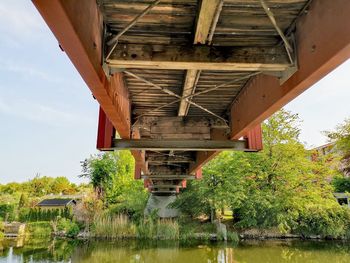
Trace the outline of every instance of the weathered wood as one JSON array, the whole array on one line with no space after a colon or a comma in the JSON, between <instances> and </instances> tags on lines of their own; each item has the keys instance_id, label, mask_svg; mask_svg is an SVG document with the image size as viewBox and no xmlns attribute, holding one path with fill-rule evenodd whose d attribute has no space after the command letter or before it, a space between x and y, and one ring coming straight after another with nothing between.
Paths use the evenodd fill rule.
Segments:
<instances>
[{"instance_id":1,"label":"weathered wood","mask_svg":"<svg viewBox=\"0 0 350 263\"><path fill-rule=\"evenodd\" d=\"M202 70L228 70L251 71L282 71L291 66L287 55L283 47L268 47L264 48L256 47L219 47L197 46L166 46L161 50L154 50L151 45L129 44L119 44L116 48L108 61L110 67L115 68L135 68L158 69L176 69L181 70L185 69Z\"/></svg>"},{"instance_id":2,"label":"weathered wood","mask_svg":"<svg viewBox=\"0 0 350 263\"><path fill-rule=\"evenodd\" d=\"M242 140L171 140L141 139L137 140L119 139L115 139L113 149L119 149L142 150L151 150L155 151L170 150L193 151L216 151L227 150L250 151L246 147L246 141Z\"/></svg>"},{"instance_id":3,"label":"weathered wood","mask_svg":"<svg viewBox=\"0 0 350 263\"><path fill-rule=\"evenodd\" d=\"M166 175L159 174L155 175L148 175L142 176L142 179L147 179L164 180L182 180L186 179L187 180L191 180L195 179L195 176L191 175Z\"/></svg>"},{"instance_id":4,"label":"weathered wood","mask_svg":"<svg viewBox=\"0 0 350 263\"><path fill-rule=\"evenodd\" d=\"M194 70L187 70L186 77L184 83L182 95L182 97L185 97L190 95L194 93L196 85L196 83L198 80L198 74L200 74L200 71ZM180 101L180 104L178 112L178 116L186 116L190 105L184 99Z\"/></svg>"},{"instance_id":5,"label":"weathered wood","mask_svg":"<svg viewBox=\"0 0 350 263\"><path fill-rule=\"evenodd\" d=\"M220 1L221 0L202 0L201 2L200 9L197 21L196 30L194 40L195 38L194 43L197 44L205 44L207 40L211 25L214 18L217 7Z\"/></svg>"}]
</instances>

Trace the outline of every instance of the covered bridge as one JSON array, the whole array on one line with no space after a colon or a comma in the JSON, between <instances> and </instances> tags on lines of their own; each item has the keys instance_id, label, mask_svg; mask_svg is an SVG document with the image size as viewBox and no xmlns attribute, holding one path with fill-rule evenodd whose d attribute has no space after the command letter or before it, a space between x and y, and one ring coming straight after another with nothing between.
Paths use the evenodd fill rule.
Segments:
<instances>
[{"instance_id":1,"label":"covered bridge","mask_svg":"<svg viewBox=\"0 0 350 263\"><path fill-rule=\"evenodd\" d=\"M201 177L201 166L222 150L230 149L246 151L259 151L262 147L261 122L304 91L350 57L350 1L346 0L146 0L33 0L35 5L85 82L100 106L97 148L101 150L130 149L136 161L135 179L144 178L146 187L154 194L171 194L186 186L186 180ZM121 138L116 138L116 131Z\"/></svg>"}]
</instances>

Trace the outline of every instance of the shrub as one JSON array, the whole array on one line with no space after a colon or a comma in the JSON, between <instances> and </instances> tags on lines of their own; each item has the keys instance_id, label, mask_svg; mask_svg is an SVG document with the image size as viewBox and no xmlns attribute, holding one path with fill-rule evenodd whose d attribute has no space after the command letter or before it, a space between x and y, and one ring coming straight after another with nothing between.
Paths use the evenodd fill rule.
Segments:
<instances>
[{"instance_id":1,"label":"shrub","mask_svg":"<svg viewBox=\"0 0 350 263\"><path fill-rule=\"evenodd\" d=\"M2 220L13 221L15 217L15 205L13 204L0 204L0 218L4 219Z\"/></svg>"},{"instance_id":2,"label":"shrub","mask_svg":"<svg viewBox=\"0 0 350 263\"><path fill-rule=\"evenodd\" d=\"M71 222L71 224L67 230L66 235L69 237L75 237L79 234L80 230L79 226L74 222Z\"/></svg>"},{"instance_id":3,"label":"shrub","mask_svg":"<svg viewBox=\"0 0 350 263\"><path fill-rule=\"evenodd\" d=\"M60 231L64 231L67 237L73 237L77 236L80 230L80 229L77 223L68 219L64 218L60 218L57 223L57 230Z\"/></svg>"}]
</instances>

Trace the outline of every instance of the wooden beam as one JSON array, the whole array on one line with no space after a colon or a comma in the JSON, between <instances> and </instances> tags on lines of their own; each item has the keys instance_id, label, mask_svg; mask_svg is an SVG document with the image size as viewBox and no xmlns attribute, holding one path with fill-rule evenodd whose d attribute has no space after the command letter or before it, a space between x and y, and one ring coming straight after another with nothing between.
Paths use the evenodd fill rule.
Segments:
<instances>
[{"instance_id":1,"label":"wooden beam","mask_svg":"<svg viewBox=\"0 0 350 263\"><path fill-rule=\"evenodd\" d=\"M187 70L185 79L183 87L182 97L185 97L190 95L193 94L196 86L196 82L198 81L198 76L196 75L200 74L198 70ZM180 102L178 113L178 116L186 116L188 112L190 104L185 100L183 98Z\"/></svg>"},{"instance_id":2,"label":"wooden beam","mask_svg":"<svg viewBox=\"0 0 350 263\"><path fill-rule=\"evenodd\" d=\"M166 46L161 50L154 50L152 45L132 44L120 44L115 49L108 62L111 68L131 68L154 69L173 69L182 70L186 69L199 70L226 70L249 71L282 71L291 66L287 55L284 48L280 46L274 47L243 47L191 46L187 47L181 46Z\"/></svg>"},{"instance_id":3,"label":"wooden beam","mask_svg":"<svg viewBox=\"0 0 350 263\"><path fill-rule=\"evenodd\" d=\"M199 13L197 17L196 32L195 30L194 44L206 44L206 43L215 14L220 0L202 0L200 5L200 9Z\"/></svg>"},{"instance_id":4,"label":"wooden beam","mask_svg":"<svg viewBox=\"0 0 350 263\"><path fill-rule=\"evenodd\" d=\"M197 16L197 20L195 33L194 40L194 44L206 44L211 27L213 31L216 25L213 25L216 15L218 6L221 0L203 0L200 4L199 12ZM194 69L187 70L185 79L183 87L182 97L188 96L194 93L201 71ZM178 112L178 116L186 116L191 105L184 99L180 101L180 103Z\"/></svg>"},{"instance_id":5,"label":"wooden beam","mask_svg":"<svg viewBox=\"0 0 350 263\"><path fill-rule=\"evenodd\" d=\"M183 179L190 180L194 180L195 178L195 176L191 175L183 174L185 175L168 175L156 174L154 175L148 175L142 176L142 179L161 180L185 180Z\"/></svg>"},{"instance_id":6,"label":"wooden beam","mask_svg":"<svg viewBox=\"0 0 350 263\"><path fill-rule=\"evenodd\" d=\"M171 140L141 139L137 140L121 139L115 139L114 142L113 149L118 149L145 150L160 151L164 150L187 151L215 151L230 150L249 151L246 147L246 140Z\"/></svg>"},{"instance_id":7,"label":"wooden beam","mask_svg":"<svg viewBox=\"0 0 350 263\"><path fill-rule=\"evenodd\" d=\"M113 143L113 140L115 136L115 130L112 124L109 120L101 107L100 106L99 113L98 129L97 136L97 144L96 148L100 150L107 148L111 148Z\"/></svg>"},{"instance_id":8,"label":"wooden beam","mask_svg":"<svg viewBox=\"0 0 350 263\"><path fill-rule=\"evenodd\" d=\"M57 39L60 45L74 65L109 119L117 131L121 138L130 138L130 119L131 114L130 107L130 101L128 91L124 85L123 76L121 73L115 73L109 80L106 76L102 67L102 55L103 19L95 0L86 0L82 1L66 0L33 0L34 4ZM138 152L132 152L137 162L141 162L145 158ZM144 162L142 165L144 172L147 172Z\"/></svg>"},{"instance_id":9,"label":"wooden beam","mask_svg":"<svg viewBox=\"0 0 350 263\"><path fill-rule=\"evenodd\" d=\"M296 25L296 44L299 68L297 72L281 85L278 78L272 76L260 75L249 81L233 104L231 110L231 138L236 139L246 135L253 129L271 115L299 95L337 67L350 58L350 24L348 21L348 15L350 12L350 1L336 0L332 1L322 0L317 1L312 1L307 15L300 17ZM196 158L197 162L190 166L190 173L192 173L217 155L219 152L199 152Z\"/></svg>"}]
</instances>

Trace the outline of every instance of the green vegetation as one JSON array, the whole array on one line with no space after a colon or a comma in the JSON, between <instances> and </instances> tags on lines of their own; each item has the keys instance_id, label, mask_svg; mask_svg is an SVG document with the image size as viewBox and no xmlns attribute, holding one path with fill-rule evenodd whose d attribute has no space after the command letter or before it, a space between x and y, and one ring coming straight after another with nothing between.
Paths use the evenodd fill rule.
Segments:
<instances>
[{"instance_id":1,"label":"green vegetation","mask_svg":"<svg viewBox=\"0 0 350 263\"><path fill-rule=\"evenodd\" d=\"M50 222L45 221L39 222L41 221L37 222L30 222L26 224L26 236L32 238L46 238L51 236L52 234L52 227L50 223Z\"/></svg>"},{"instance_id":2,"label":"green vegetation","mask_svg":"<svg viewBox=\"0 0 350 263\"><path fill-rule=\"evenodd\" d=\"M117 215L113 216L107 215L99 215L95 217L94 222L92 229L94 236L108 238L121 238L119 239L134 237L135 235L135 225L131 222L127 216L123 215Z\"/></svg>"},{"instance_id":3,"label":"green vegetation","mask_svg":"<svg viewBox=\"0 0 350 263\"><path fill-rule=\"evenodd\" d=\"M299 141L300 130L298 126L299 120L297 115L282 110L265 122L263 126L264 150L256 154L232 152L224 152L206 166L204 170L203 180L190 182L188 188L179 197L174 206L180 208L184 214L192 218L202 215L213 217L218 214L225 207L231 207L233 211L233 220L232 224L235 229L260 228L269 228L278 227L282 233L297 233L305 236L314 235L320 235L324 237L343 237L348 235L350 230L350 210L340 206L332 195L333 191L332 185L327 182L330 177L338 176L339 173L330 162L336 158L323 158L318 161L311 161L310 154ZM193 202L199 204L194 207Z\"/></svg>"}]
</instances>

